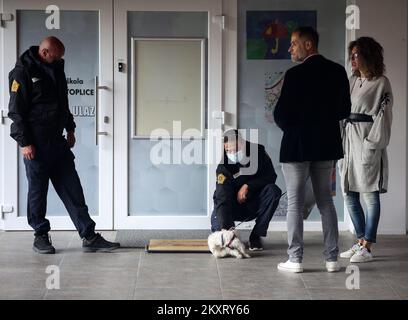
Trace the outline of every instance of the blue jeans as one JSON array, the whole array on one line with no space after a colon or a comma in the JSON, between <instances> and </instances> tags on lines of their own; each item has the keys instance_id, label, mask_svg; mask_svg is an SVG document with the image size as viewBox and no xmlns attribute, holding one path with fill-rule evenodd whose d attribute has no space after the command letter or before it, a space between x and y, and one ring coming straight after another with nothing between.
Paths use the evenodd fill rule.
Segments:
<instances>
[{"instance_id":1,"label":"blue jeans","mask_svg":"<svg viewBox=\"0 0 408 320\"><path fill-rule=\"evenodd\" d=\"M364 211L361 205L360 200L360 193L356 192L349 192L345 197L345 201L358 238L359 239L363 239L371 243L375 243L380 216L380 198L379 193L377 190L376 192L362 193L365 202L367 207L367 217L365 217Z\"/></svg>"}]
</instances>

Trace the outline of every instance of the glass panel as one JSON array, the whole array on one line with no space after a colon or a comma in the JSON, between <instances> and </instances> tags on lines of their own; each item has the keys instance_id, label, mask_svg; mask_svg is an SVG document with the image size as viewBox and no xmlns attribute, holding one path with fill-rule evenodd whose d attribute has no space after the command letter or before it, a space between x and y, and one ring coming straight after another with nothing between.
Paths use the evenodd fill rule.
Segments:
<instances>
[{"instance_id":1,"label":"glass panel","mask_svg":"<svg viewBox=\"0 0 408 320\"><path fill-rule=\"evenodd\" d=\"M200 132L199 137L203 135L202 121L204 105L203 97L205 61L203 56L204 40L196 39L151 39L132 39L132 63L134 67L132 92L132 120L134 124L133 136L140 136L149 137L156 128L162 128L172 133L173 121L180 121L182 125L181 130L194 129Z\"/></svg>"},{"instance_id":2,"label":"glass panel","mask_svg":"<svg viewBox=\"0 0 408 320\"><path fill-rule=\"evenodd\" d=\"M129 139L129 215L181 215L207 215L207 201L208 197L207 186L207 168L203 161L198 164L154 164L150 156L152 149L158 142L147 139ZM208 14L204 12L128 12L128 37L129 59L131 59L131 38L196 38L207 39L208 21ZM176 157L180 156L180 151L191 142L177 139L166 139L161 142L166 146L171 155ZM196 140L203 150L206 146L206 140ZM129 92L129 119L131 119L131 92ZM129 137L131 137L131 120L129 120ZM129 75L129 89L131 81L131 75ZM133 65L129 60L129 66ZM179 121L183 119L173 119Z\"/></svg>"},{"instance_id":3,"label":"glass panel","mask_svg":"<svg viewBox=\"0 0 408 320\"><path fill-rule=\"evenodd\" d=\"M97 215L98 211L98 176L99 172L98 163L98 149L95 145L94 137L95 133L95 94L94 90L95 84L94 79L98 72L99 42L99 13L95 11L61 11L60 20L60 29L48 30L45 25L45 21L48 15L44 11L22 10L18 12L18 54L20 55L31 46L36 45L46 36L53 35L59 38L64 44L66 49L65 56L65 71L68 82L70 108L77 126L76 131L76 144L73 150L76 157L76 168L81 179L83 189L90 214ZM26 216L27 182L23 160L19 156L19 214ZM48 194L47 215L62 216L68 215L66 210L56 193L51 183Z\"/></svg>"},{"instance_id":4,"label":"glass panel","mask_svg":"<svg viewBox=\"0 0 408 320\"><path fill-rule=\"evenodd\" d=\"M273 122L273 109L279 90L279 81L286 70L294 65L286 54L289 43L288 36L277 34L270 44L265 41L257 41L253 34L259 26L250 18L263 19L270 19L274 17L271 22L276 22L276 18L289 31L298 24L309 24L313 22L313 15L317 18L317 29L320 34L319 52L328 58L343 65L345 64L345 16L346 0L331 1L321 0L291 0L281 1L259 0L238 0L238 70L239 74L238 85L238 118L239 128L251 128L259 130L259 142L264 145L271 157L278 175L277 183L282 190L286 190L285 184L279 161L279 154L282 132ZM340 178L337 173L336 195L334 199L339 221L344 221L343 199L340 187ZM320 221L320 215L315 206L307 221ZM278 209L273 221L281 221L285 220L286 211ZM277 56L273 60L267 54L270 50L274 50ZM265 11L273 11L275 15L265 14ZM247 21L249 11L256 12L249 15L250 19ZM286 208L282 202L280 208ZM268 51L268 44L271 46Z\"/></svg>"}]
</instances>

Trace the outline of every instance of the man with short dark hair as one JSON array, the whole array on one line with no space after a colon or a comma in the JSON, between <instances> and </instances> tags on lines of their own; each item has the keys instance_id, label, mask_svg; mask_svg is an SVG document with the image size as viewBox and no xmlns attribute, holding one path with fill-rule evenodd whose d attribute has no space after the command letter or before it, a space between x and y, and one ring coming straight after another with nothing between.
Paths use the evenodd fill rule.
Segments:
<instances>
[{"instance_id":1,"label":"man with short dark hair","mask_svg":"<svg viewBox=\"0 0 408 320\"><path fill-rule=\"evenodd\" d=\"M111 251L119 247L119 243L113 243L105 240L99 233L95 233L95 223L89 215L79 177L75 168L74 155L70 150L75 144L75 123L68 104L68 95L63 56L65 52L65 48L62 42L55 37L47 37L37 46L33 46L22 54L15 67L9 74L10 90L9 117L12 121L10 135L20 146L24 161L28 183L27 216L29 224L35 231L33 250L42 254L54 254L55 250L48 234L50 230L50 222L45 218L49 180L53 183L54 188L64 204L83 241L83 251L87 252L102 251ZM64 130L67 134L66 139L63 135Z\"/></svg>"},{"instance_id":2,"label":"man with short dark hair","mask_svg":"<svg viewBox=\"0 0 408 320\"><path fill-rule=\"evenodd\" d=\"M224 153L223 160L218 166L216 171L217 177L216 189L214 193L214 209L211 219L211 228L213 232L223 229L229 229L235 226L234 221L248 221L256 219L256 223L250 235L249 242L249 250L253 251L258 250L263 250L263 245L260 237L266 237L269 224L278 205L281 194L280 188L275 184L277 176L270 158L266 152L264 146L248 142L243 139L237 130L228 130L224 135Z\"/></svg>"},{"instance_id":3,"label":"man with short dark hair","mask_svg":"<svg viewBox=\"0 0 408 320\"><path fill-rule=\"evenodd\" d=\"M348 79L344 67L325 58L318 53L319 35L312 27L300 27L292 33L289 51L293 62L302 62L286 72L280 97L274 112L275 122L283 131L280 153L280 159L287 187L288 209L287 213L288 245L289 260L278 265L279 270L291 272L302 272L303 246L303 215L306 181L310 175L317 206L321 213L325 247L326 268L328 272L339 271L340 267L337 261L338 255L338 224L336 211L331 194L331 176L336 160L343 158L343 151L339 125L339 121L349 116L351 105Z\"/></svg>"}]
</instances>

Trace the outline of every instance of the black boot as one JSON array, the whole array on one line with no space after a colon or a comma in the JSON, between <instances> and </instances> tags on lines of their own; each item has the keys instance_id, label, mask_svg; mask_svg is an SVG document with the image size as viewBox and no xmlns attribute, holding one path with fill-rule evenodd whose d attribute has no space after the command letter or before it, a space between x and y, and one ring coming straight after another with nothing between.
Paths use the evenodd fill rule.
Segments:
<instances>
[{"instance_id":1,"label":"black boot","mask_svg":"<svg viewBox=\"0 0 408 320\"><path fill-rule=\"evenodd\" d=\"M252 251L261 251L263 250L263 246L262 242L261 237L253 232L251 232L249 239L249 250Z\"/></svg>"},{"instance_id":2,"label":"black boot","mask_svg":"<svg viewBox=\"0 0 408 320\"><path fill-rule=\"evenodd\" d=\"M35 236L35 237L33 245L33 250L38 253L43 254L55 254L55 249L52 245L51 237L47 234L42 234L44 235L39 235Z\"/></svg>"},{"instance_id":3,"label":"black boot","mask_svg":"<svg viewBox=\"0 0 408 320\"><path fill-rule=\"evenodd\" d=\"M97 233L93 238L89 239L83 239L83 252L109 252L116 249L120 247L119 243L110 242L104 239L101 235L101 234Z\"/></svg>"}]
</instances>

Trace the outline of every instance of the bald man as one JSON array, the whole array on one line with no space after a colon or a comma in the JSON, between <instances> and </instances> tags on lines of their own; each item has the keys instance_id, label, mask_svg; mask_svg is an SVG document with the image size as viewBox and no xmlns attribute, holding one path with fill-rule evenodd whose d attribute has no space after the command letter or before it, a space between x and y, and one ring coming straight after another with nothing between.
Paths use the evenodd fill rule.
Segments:
<instances>
[{"instance_id":1,"label":"bald man","mask_svg":"<svg viewBox=\"0 0 408 320\"><path fill-rule=\"evenodd\" d=\"M69 109L67 84L64 69L64 59L65 47L61 41L55 37L48 37L41 41L40 45L31 47L21 55L14 68L9 74L9 81L10 99L8 116L13 122L11 126L11 137L16 140L21 149L24 160L28 182L27 216L28 222L35 232L33 251L44 254L51 254L56 253L48 233L51 229L49 220L45 219L48 187L51 181L58 195L63 202L80 236L83 240L83 251L88 252L102 251L106 252L119 248L119 244L106 241L99 233L95 233L95 224L89 215L79 177L75 168L74 155L70 149L75 146L75 122ZM66 136L63 135L65 129Z\"/></svg>"}]
</instances>

